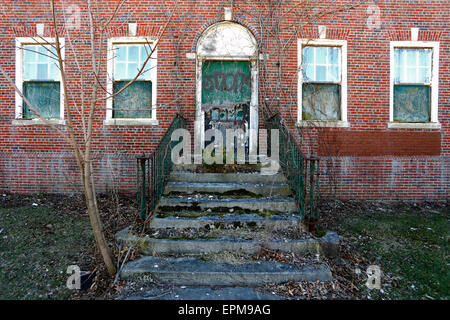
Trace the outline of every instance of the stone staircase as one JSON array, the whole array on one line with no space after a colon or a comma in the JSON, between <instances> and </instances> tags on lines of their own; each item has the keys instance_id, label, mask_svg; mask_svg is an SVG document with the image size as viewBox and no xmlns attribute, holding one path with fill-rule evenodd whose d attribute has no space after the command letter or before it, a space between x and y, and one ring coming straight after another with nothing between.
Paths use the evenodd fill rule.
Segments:
<instances>
[{"instance_id":1,"label":"stone staircase","mask_svg":"<svg viewBox=\"0 0 450 320\"><path fill-rule=\"evenodd\" d=\"M268 177L246 168L246 172L230 173L214 173L204 172L195 165L174 166L148 232L144 235L136 235L125 229L117 234L117 243L132 245L144 256L126 264L121 273L121 278L147 288L136 293L132 290L124 294L123 299L246 299L250 300L278 298L254 289L269 283L282 283L290 281L330 281L332 277L328 265L319 257L337 255L339 239L335 233L328 232L320 238L314 238L304 231L298 217L296 205L285 179L281 173ZM264 260L258 255L263 247L267 250L280 250L295 254L300 254L306 258L300 263L294 263ZM161 295L162 290L167 294Z\"/></svg>"}]
</instances>

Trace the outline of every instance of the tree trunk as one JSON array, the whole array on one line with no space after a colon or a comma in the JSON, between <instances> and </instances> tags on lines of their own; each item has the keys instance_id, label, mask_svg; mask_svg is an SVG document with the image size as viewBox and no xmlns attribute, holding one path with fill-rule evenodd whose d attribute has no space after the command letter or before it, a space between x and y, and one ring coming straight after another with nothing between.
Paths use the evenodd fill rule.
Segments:
<instances>
[{"instance_id":1,"label":"tree trunk","mask_svg":"<svg viewBox=\"0 0 450 320\"><path fill-rule=\"evenodd\" d=\"M92 184L91 173L91 168L89 163L85 163L83 167L84 173L83 171L84 177L82 180L84 184L85 196L86 203L91 224L94 234L95 239L108 271L108 273L113 277L116 273L116 268L113 262L111 252L105 239L99 213L98 208L96 204L96 195Z\"/></svg>"}]
</instances>

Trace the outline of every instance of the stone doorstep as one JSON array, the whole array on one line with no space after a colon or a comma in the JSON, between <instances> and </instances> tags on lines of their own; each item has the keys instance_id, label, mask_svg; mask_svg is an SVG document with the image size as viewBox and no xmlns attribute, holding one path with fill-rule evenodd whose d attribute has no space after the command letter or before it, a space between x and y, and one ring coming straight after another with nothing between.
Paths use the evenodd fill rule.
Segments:
<instances>
[{"instance_id":1,"label":"stone doorstep","mask_svg":"<svg viewBox=\"0 0 450 320\"><path fill-rule=\"evenodd\" d=\"M287 196L292 194L287 184L277 183L270 184L252 183L235 183L197 182L177 182L169 181L165 187L164 194L168 194L172 192L177 192L189 194L198 193L223 193L231 191L235 191L244 190L258 195L269 196Z\"/></svg>"},{"instance_id":2,"label":"stone doorstep","mask_svg":"<svg viewBox=\"0 0 450 320\"><path fill-rule=\"evenodd\" d=\"M319 253L333 259L338 255L339 245L339 236L334 232L330 231L322 238L314 238L295 240L272 240L268 241L254 240L232 239L223 238L219 239L178 240L162 239L157 239L146 236L142 236L128 235L128 228L117 233L116 240L119 243L133 243L140 253L151 255L155 252L159 254L180 254L199 255L211 253L218 253L222 251L240 251L246 253L255 254L260 251L262 245L274 250L278 250L295 253Z\"/></svg>"},{"instance_id":3,"label":"stone doorstep","mask_svg":"<svg viewBox=\"0 0 450 320\"><path fill-rule=\"evenodd\" d=\"M165 258L146 256L130 262L125 266L121 273L121 278L127 280L139 279L161 283L191 286L254 286L263 285L269 283L283 283L291 281L332 281L332 275L328 266L324 263L316 265L307 265L299 269L289 264L277 262L259 261L240 264L220 263L205 261L198 258L190 258L186 257L178 258Z\"/></svg>"},{"instance_id":4,"label":"stone doorstep","mask_svg":"<svg viewBox=\"0 0 450 320\"><path fill-rule=\"evenodd\" d=\"M281 183L287 183L287 181L283 174L279 173L274 175L262 175L259 173L198 173L182 171L171 171L169 178L169 181L174 182L197 182L226 183L260 183L264 184Z\"/></svg>"}]
</instances>

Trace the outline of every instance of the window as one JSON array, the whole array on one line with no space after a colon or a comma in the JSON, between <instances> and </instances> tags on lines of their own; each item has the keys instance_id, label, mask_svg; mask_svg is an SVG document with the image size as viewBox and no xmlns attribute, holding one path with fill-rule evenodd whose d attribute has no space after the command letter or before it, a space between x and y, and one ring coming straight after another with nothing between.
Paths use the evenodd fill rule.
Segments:
<instances>
[{"instance_id":1,"label":"window","mask_svg":"<svg viewBox=\"0 0 450 320\"><path fill-rule=\"evenodd\" d=\"M346 42L338 40L302 40L299 45L300 50L299 55L299 125L347 126L347 92Z\"/></svg>"},{"instance_id":2,"label":"window","mask_svg":"<svg viewBox=\"0 0 450 320\"><path fill-rule=\"evenodd\" d=\"M437 119L438 69L438 43L414 42L391 42L391 99L390 122L388 126L392 128L406 128L410 127L425 128L430 128L439 127Z\"/></svg>"},{"instance_id":3,"label":"window","mask_svg":"<svg viewBox=\"0 0 450 320\"><path fill-rule=\"evenodd\" d=\"M26 98L44 118L63 124L64 111L63 96L63 89L61 85L59 65L56 56L56 48L51 45L55 39L47 38L43 39L25 38L18 38L16 41L16 85ZM21 124L30 124L41 123L37 116L25 102L20 95L16 93L16 122ZM61 45L64 46L64 42L61 38Z\"/></svg>"},{"instance_id":4,"label":"window","mask_svg":"<svg viewBox=\"0 0 450 320\"><path fill-rule=\"evenodd\" d=\"M156 117L156 79L157 75L156 66L156 50L146 64L144 69L135 82L123 89L130 81L134 79L151 53L152 47L152 43L143 38L117 38L110 40L109 45L110 57L108 65L108 91L117 94L112 99L108 99L107 108L107 117L105 124L121 125L146 124L157 124Z\"/></svg>"}]
</instances>

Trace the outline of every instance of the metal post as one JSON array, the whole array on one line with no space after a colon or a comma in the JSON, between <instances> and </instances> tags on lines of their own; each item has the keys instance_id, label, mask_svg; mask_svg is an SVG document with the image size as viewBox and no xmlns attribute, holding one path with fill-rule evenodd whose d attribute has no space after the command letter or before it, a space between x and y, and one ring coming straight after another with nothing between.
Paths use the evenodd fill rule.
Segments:
<instances>
[{"instance_id":1,"label":"metal post","mask_svg":"<svg viewBox=\"0 0 450 320\"><path fill-rule=\"evenodd\" d=\"M147 211L147 202L146 181L146 162L148 158L147 158L144 153L142 156L137 157L138 162L140 166L141 176L141 183L137 186L141 189L138 190L139 198L139 205L140 209L139 211L140 219L144 220L146 219Z\"/></svg>"},{"instance_id":2,"label":"metal post","mask_svg":"<svg viewBox=\"0 0 450 320\"><path fill-rule=\"evenodd\" d=\"M315 166L315 162L316 161L312 160L310 162L310 215L309 219L314 218L314 214L313 210L314 206L314 176Z\"/></svg>"}]
</instances>

